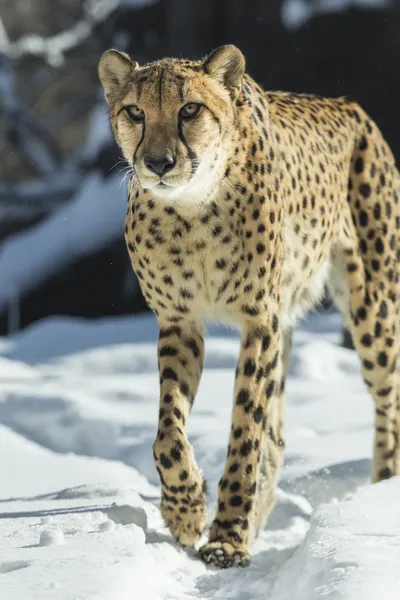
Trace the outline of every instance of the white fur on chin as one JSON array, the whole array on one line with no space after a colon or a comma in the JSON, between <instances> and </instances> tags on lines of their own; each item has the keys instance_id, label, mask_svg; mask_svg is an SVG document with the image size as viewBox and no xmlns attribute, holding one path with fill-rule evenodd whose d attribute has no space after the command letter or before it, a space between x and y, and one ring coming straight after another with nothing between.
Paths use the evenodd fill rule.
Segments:
<instances>
[{"instance_id":1,"label":"white fur on chin","mask_svg":"<svg viewBox=\"0 0 400 600\"><path fill-rule=\"evenodd\" d=\"M179 204L182 208L197 207L201 207L215 199L218 192L219 184L223 163L223 153L220 153L217 163L212 165L212 153L210 152L203 159L192 178L185 184L173 186L166 182L164 187L157 184L146 189L158 200L173 204Z\"/></svg>"}]
</instances>

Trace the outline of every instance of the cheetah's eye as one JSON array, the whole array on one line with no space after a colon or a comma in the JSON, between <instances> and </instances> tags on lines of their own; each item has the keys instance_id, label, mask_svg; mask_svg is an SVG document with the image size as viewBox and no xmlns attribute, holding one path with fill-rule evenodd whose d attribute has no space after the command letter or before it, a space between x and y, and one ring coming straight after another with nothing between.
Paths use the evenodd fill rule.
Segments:
<instances>
[{"instance_id":1,"label":"cheetah's eye","mask_svg":"<svg viewBox=\"0 0 400 600\"><path fill-rule=\"evenodd\" d=\"M182 119L184 119L188 120L193 118L198 115L202 106L201 104L195 103L189 103L187 104L181 108L179 114Z\"/></svg>"},{"instance_id":2,"label":"cheetah's eye","mask_svg":"<svg viewBox=\"0 0 400 600\"><path fill-rule=\"evenodd\" d=\"M135 105L129 105L124 107L124 109L126 113L131 120L135 122L140 122L144 120L144 111Z\"/></svg>"}]
</instances>

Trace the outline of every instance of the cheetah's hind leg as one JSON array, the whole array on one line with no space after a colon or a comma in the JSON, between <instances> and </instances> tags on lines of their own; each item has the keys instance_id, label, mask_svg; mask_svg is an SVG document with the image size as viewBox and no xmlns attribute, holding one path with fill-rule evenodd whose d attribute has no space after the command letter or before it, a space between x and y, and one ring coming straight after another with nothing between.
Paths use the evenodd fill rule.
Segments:
<instances>
[{"instance_id":1,"label":"cheetah's hind leg","mask_svg":"<svg viewBox=\"0 0 400 600\"><path fill-rule=\"evenodd\" d=\"M333 256L333 275L345 285L338 303L344 314L345 322L350 324L353 341L362 363L363 378L375 403L375 441L372 479L376 482L399 473L400 441L400 307L400 238L399 234L400 214L400 178L390 151L375 125L371 123L356 147L350 175L349 194L349 207L351 214L344 222L341 239ZM386 161L378 161L375 152L378 143Z\"/></svg>"}]
</instances>

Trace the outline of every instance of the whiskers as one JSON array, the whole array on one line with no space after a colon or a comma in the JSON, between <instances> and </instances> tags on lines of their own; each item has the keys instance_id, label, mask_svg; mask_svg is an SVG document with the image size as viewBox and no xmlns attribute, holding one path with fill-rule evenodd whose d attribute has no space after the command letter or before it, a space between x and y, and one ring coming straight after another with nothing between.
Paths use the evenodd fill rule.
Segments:
<instances>
[{"instance_id":1,"label":"whiskers","mask_svg":"<svg viewBox=\"0 0 400 600\"><path fill-rule=\"evenodd\" d=\"M124 171L129 165L125 159L121 157L120 157L116 163L112 166L109 168L109 172L113 170L115 168L117 168L118 171Z\"/></svg>"},{"instance_id":2,"label":"whiskers","mask_svg":"<svg viewBox=\"0 0 400 600\"><path fill-rule=\"evenodd\" d=\"M129 183L129 182L134 173L133 169L128 165L128 167L126 167L121 171L125 173L124 174L120 182L119 188L120 190L123 185L127 192L128 189Z\"/></svg>"},{"instance_id":3,"label":"whiskers","mask_svg":"<svg viewBox=\"0 0 400 600\"><path fill-rule=\"evenodd\" d=\"M223 175L219 177L218 183L223 187L230 193L235 196L236 196L240 195L240 191L235 187L227 177L223 174Z\"/></svg>"},{"instance_id":4,"label":"whiskers","mask_svg":"<svg viewBox=\"0 0 400 600\"><path fill-rule=\"evenodd\" d=\"M130 178L128 184L128 188L130 185L130 189L129 193L130 193L137 188L141 187L138 177L135 170L132 168L130 172ZM124 179L128 176L126 175L125 175Z\"/></svg>"},{"instance_id":5,"label":"whiskers","mask_svg":"<svg viewBox=\"0 0 400 600\"><path fill-rule=\"evenodd\" d=\"M110 171L117 168L118 172L124 174L120 182L119 188L120 190L123 185L127 192L130 182L132 182L134 188L135 187L140 184L139 183L136 173L134 169L124 158L120 158L109 170Z\"/></svg>"}]
</instances>

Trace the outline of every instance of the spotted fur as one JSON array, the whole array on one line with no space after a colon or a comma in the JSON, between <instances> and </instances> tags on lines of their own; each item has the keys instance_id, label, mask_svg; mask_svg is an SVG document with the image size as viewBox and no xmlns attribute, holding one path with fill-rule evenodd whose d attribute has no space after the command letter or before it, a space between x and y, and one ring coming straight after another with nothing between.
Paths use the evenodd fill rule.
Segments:
<instances>
[{"instance_id":1,"label":"spotted fur","mask_svg":"<svg viewBox=\"0 0 400 600\"><path fill-rule=\"evenodd\" d=\"M100 63L100 76L110 108L111 123L118 143L132 168L125 231L128 252L144 294L159 323L160 414L154 455L162 486L161 511L173 534L184 545L194 545L207 524L206 488L185 431L201 375L204 352L202 323L209 318L226 320L242 329L241 347L236 374L228 456L219 487L218 509L210 528L208 543L199 550L203 559L223 567L247 564L250 543L273 506L279 468L283 457L284 385L290 353L290 332L297 319L320 300L327 282L344 316L361 359L364 379L375 402L376 419L373 476L375 482L399 472L400 385L399 381L400 327L400 179L391 151L373 121L357 104L345 98L328 99L315 96L265 92L244 72L244 57L234 46L221 47L201 63L169 58L140 67L115 50L105 54ZM149 159L170 166L160 174L145 166ZM185 114L198 111L188 120Z\"/></svg>"}]
</instances>

